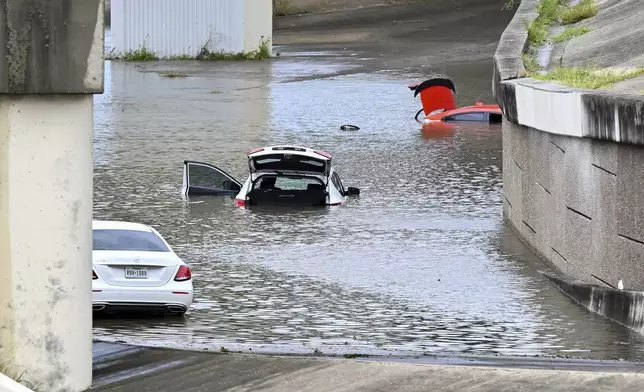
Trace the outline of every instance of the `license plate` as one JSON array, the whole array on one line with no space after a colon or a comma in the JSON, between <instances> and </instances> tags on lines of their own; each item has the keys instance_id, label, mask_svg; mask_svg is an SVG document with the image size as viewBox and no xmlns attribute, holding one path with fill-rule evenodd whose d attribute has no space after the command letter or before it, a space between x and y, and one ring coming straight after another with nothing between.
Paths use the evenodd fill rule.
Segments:
<instances>
[{"instance_id":1,"label":"license plate","mask_svg":"<svg viewBox=\"0 0 644 392\"><path fill-rule=\"evenodd\" d=\"M126 267L125 270L125 277L131 279L147 279L147 268L143 267Z\"/></svg>"}]
</instances>

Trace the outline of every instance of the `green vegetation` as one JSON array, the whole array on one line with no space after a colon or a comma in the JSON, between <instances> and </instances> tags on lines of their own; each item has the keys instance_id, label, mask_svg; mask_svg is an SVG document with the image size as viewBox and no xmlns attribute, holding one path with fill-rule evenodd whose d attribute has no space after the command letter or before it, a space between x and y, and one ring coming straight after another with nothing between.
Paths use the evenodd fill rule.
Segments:
<instances>
[{"instance_id":1,"label":"green vegetation","mask_svg":"<svg viewBox=\"0 0 644 392\"><path fill-rule=\"evenodd\" d=\"M216 90L212 90L211 89L210 94L219 94L223 93L222 91L215 89Z\"/></svg>"},{"instance_id":2,"label":"green vegetation","mask_svg":"<svg viewBox=\"0 0 644 392\"><path fill-rule=\"evenodd\" d=\"M599 6L596 0L581 0L578 4L568 7L562 11L560 16L562 24L571 24L576 23L582 20L595 16L599 10Z\"/></svg>"},{"instance_id":3,"label":"green vegetation","mask_svg":"<svg viewBox=\"0 0 644 392\"><path fill-rule=\"evenodd\" d=\"M169 60L194 60L194 57L192 57L188 55L178 55L176 56L172 56L165 59Z\"/></svg>"},{"instance_id":4,"label":"green vegetation","mask_svg":"<svg viewBox=\"0 0 644 392\"><path fill-rule=\"evenodd\" d=\"M536 6L538 14L536 18L530 23L525 22L528 33L528 40L531 45L536 46L541 46L547 41L549 32L550 26L558 21L558 16L561 8L568 0L541 0Z\"/></svg>"},{"instance_id":5,"label":"green vegetation","mask_svg":"<svg viewBox=\"0 0 644 392\"><path fill-rule=\"evenodd\" d=\"M188 76L186 73L174 71L164 71L159 73L160 76L170 78L176 78L180 77L183 78Z\"/></svg>"},{"instance_id":6,"label":"green vegetation","mask_svg":"<svg viewBox=\"0 0 644 392\"><path fill-rule=\"evenodd\" d=\"M507 0L501 9L503 11L510 11L514 9L516 5L520 3L516 0Z\"/></svg>"},{"instance_id":7,"label":"green vegetation","mask_svg":"<svg viewBox=\"0 0 644 392\"><path fill-rule=\"evenodd\" d=\"M541 68L537 62L535 57L530 55L526 53L525 52L522 56L523 63L527 73L530 74L535 73L541 70Z\"/></svg>"},{"instance_id":8,"label":"green vegetation","mask_svg":"<svg viewBox=\"0 0 644 392\"><path fill-rule=\"evenodd\" d=\"M273 0L273 16L281 16L292 15L305 14L309 12L305 9L302 9L298 7L293 6L289 0Z\"/></svg>"},{"instance_id":9,"label":"green vegetation","mask_svg":"<svg viewBox=\"0 0 644 392\"><path fill-rule=\"evenodd\" d=\"M354 353L352 354L344 354L343 357L351 359L361 357L368 357L368 355L366 354L360 354Z\"/></svg>"},{"instance_id":10,"label":"green vegetation","mask_svg":"<svg viewBox=\"0 0 644 392\"><path fill-rule=\"evenodd\" d=\"M560 43L568 41L574 38L585 34L591 31L589 28L584 26L575 26L566 28L563 32L553 38L553 43Z\"/></svg>"},{"instance_id":11,"label":"green vegetation","mask_svg":"<svg viewBox=\"0 0 644 392\"><path fill-rule=\"evenodd\" d=\"M528 32L528 40L531 45L536 46L543 45L548 39L550 27L555 23L572 24L593 16L597 14L599 7L596 0L581 0L578 4L571 6L567 6L568 0L540 0L536 7L538 15L530 24L526 23L526 27ZM590 31L587 27L576 27L557 36L560 41L555 38L555 42L563 42L572 38L586 33Z\"/></svg>"},{"instance_id":12,"label":"green vegetation","mask_svg":"<svg viewBox=\"0 0 644 392\"><path fill-rule=\"evenodd\" d=\"M18 383L30 389L35 392L40 392L41 390L39 386L32 383L28 381L23 379L24 372L19 374L13 371L9 365L5 363L0 363L0 373L12 379Z\"/></svg>"},{"instance_id":13,"label":"green vegetation","mask_svg":"<svg viewBox=\"0 0 644 392\"><path fill-rule=\"evenodd\" d=\"M544 74L531 75L531 77L538 80L551 81L557 82L564 85L577 88L592 89L606 88L615 83L633 78L639 76L644 75L644 68L639 68L631 70L620 71L605 69L590 69L571 67L559 67L552 71Z\"/></svg>"},{"instance_id":14,"label":"green vegetation","mask_svg":"<svg viewBox=\"0 0 644 392\"><path fill-rule=\"evenodd\" d=\"M106 57L107 60L137 61L152 61L159 60L159 57L154 53L150 51L143 45L141 48L121 54L114 52L114 48Z\"/></svg>"},{"instance_id":15,"label":"green vegetation","mask_svg":"<svg viewBox=\"0 0 644 392\"><path fill-rule=\"evenodd\" d=\"M233 53L220 51L216 52L212 52L206 49L207 44L203 47L198 55L193 57L185 55L166 57L161 58L155 53L148 50L144 45L140 48L136 50L123 53L115 53L113 49L106 57L107 60L136 61L178 60L243 60L261 60L271 58L271 45L270 40L262 38L261 42L257 49L249 52L243 52Z\"/></svg>"},{"instance_id":16,"label":"green vegetation","mask_svg":"<svg viewBox=\"0 0 644 392\"><path fill-rule=\"evenodd\" d=\"M228 353L231 351L223 346L220 347L220 352L223 353Z\"/></svg>"},{"instance_id":17,"label":"green vegetation","mask_svg":"<svg viewBox=\"0 0 644 392\"><path fill-rule=\"evenodd\" d=\"M536 6L538 14L537 18L536 18L549 25L553 23L558 21L559 14L563 6L567 5L568 0L541 0Z\"/></svg>"},{"instance_id":18,"label":"green vegetation","mask_svg":"<svg viewBox=\"0 0 644 392\"><path fill-rule=\"evenodd\" d=\"M569 0L540 0L536 6L537 12L537 17L531 22L524 21L527 32L527 39L530 47L534 49L543 45L549 41L553 43L562 43L568 41L573 38L588 33L590 29L583 26L572 26L567 28L561 33L554 37L550 37L550 30L553 25L561 23L566 24L575 23L589 17L596 15L599 7L596 0L582 0L577 4L572 6L568 6ZM522 57L525 69L528 76L541 70L534 57L524 53Z\"/></svg>"},{"instance_id":19,"label":"green vegetation","mask_svg":"<svg viewBox=\"0 0 644 392\"><path fill-rule=\"evenodd\" d=\"M528 23L524 21L528 34L528 42L533 46L541 46L546 42L548 37L549 27L543 20L539 20L537 17L532 23Z\"/></svg>"}]
</instances>

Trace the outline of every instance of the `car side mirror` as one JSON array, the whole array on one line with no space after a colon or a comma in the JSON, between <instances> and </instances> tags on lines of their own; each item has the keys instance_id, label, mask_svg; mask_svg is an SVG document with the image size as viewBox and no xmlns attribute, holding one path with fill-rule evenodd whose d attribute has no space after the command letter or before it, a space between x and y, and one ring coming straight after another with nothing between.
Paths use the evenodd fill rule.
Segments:
<instances>
[{"instance_id":1,"label":"car side mirror","mask_svg":"<svg viewBox=\"0 0 644 392\"><path fill-rule=\"evenodd\" d=\"M355 187L348 187L346 191L346 195L349 196L359 196L360 194L360 189Z\"/></svg>"}]
</instances>

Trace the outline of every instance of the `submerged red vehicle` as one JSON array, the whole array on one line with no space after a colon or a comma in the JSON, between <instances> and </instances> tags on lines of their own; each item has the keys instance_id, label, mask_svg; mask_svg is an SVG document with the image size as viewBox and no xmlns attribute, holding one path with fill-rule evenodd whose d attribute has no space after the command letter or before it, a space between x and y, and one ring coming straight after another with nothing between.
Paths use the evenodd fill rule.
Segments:
<instances>
[{"instance_id":1,"label":"submerged red vehicle","mask_svg":"<svg viewBox=\"0 0 644 392\"><path fill-rule=\"evenodd\" d=\"M438 122L455 122L459 121L489 123L500 123L502 120L502 112L499 106L494 104L484 104L478 101L474 105L457 108L454 95L456 91L454 84L451 80L443 78L434 78L423 82L408 86L410 90L414 91L414 97L420 94L420 98L423 106L423 108L416 113L415 119L424 125L428 125ZM420 113L424 113L425 117L420 119L419 118Z\"/></svg>"}]
</instances>

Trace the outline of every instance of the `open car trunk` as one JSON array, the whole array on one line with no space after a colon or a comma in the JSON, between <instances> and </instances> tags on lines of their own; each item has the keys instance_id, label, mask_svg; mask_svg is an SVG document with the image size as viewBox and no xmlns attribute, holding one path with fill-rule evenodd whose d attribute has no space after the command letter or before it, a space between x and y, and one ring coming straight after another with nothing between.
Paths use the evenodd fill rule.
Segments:
<instances>
[{"instance_id":1,"label":"open car trunk","mask_svg":"<svg viewBox=\"0 0 644 392\"><path fill-rule=\"evenodd\" d=\"M260 174L253 181L250 189L246 196L246 204L257 206L325 206L327 203L327 197L326 186L323 180L316 176L297 174L276 173L272 174Z\"/></svg>"}]
</instances>

